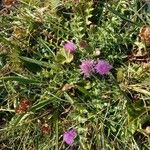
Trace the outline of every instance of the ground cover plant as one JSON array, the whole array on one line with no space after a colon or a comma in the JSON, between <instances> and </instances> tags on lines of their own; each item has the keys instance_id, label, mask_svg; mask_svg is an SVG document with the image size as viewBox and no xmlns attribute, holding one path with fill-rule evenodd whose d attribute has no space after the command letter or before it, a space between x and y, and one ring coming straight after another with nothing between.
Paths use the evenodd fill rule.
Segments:
<instances>
[{"instance_id":1,"label":"ground cover plant","mask_svg":"<svg viewBox=\"0 0 150 150\"><path fill-rule=\"evenodd\" d=\"M150 2L147 0L1 0L0 3L0 150L90 150L150 150L150 115L150 52L149 48L150 42Z\"/></svg>"}]
</instances>

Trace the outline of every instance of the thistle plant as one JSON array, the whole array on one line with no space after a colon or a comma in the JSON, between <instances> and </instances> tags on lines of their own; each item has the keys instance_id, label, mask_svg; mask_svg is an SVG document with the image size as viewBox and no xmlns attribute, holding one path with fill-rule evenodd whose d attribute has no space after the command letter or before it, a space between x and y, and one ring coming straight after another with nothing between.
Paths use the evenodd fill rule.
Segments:
<instances>
[{"instance_id":1,"label":"thistle plant","mask_svg":"<svg viewBox=\"0 0 150 150\"><path fill-rule=\"evenodd\" d=\"M140 29L144 29L144 24L149 24L148 5L147 1L109 0L103 0L99 1L93 0L59 0L43 1L31 0L15 1L5 0L3 6L2 10L0 29L0 132L0 149L11 149L26 150L37 149L41 150L62 149L88 150L113 149L123 149L127 150L136 149L149 149L149 98L150 94L149 79L150 70L149 61L149 46L144 44L144 40L139 38L138 35L142 35ZM148 33L145 31L147 41L149 41ZM144 47L147 51L139 51ZM9 8L6 6L10 2ZM141 48L141 44L145 46Z\"/></svg>"}]
</instances>

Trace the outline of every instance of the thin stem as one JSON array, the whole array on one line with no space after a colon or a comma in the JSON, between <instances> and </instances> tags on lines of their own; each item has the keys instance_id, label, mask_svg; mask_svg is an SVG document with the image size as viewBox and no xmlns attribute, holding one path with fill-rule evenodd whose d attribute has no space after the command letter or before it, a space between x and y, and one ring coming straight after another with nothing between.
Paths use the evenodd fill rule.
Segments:
<instances>
[{"instance_id":1,"label":"thin stem","mask_svg":"<svg viewBox=\"0 0 150 150\"><path fill-rule=\"evenodd\" d=\"M0 111L9 112L15 112L15 110L8 109L4 109L0 108Z\"/></svg>"}]
</instances>

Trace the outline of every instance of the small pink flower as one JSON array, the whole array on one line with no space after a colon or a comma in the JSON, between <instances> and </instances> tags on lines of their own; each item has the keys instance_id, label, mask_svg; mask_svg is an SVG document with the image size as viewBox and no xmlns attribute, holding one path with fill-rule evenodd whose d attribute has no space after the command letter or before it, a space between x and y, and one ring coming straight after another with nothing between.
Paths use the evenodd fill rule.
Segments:
<instances>
[{"instance_id":1,"label":"small pink flower","mask_svg":"<svg viewBox=\"0 0 150 150\"><path fill-rule=\"evenodd\" d=\"M91 74L95 72L94 65L94 61L92 60L83 60L80 66L81 73L84 74L85 77L90 77L90 75L93 75Z\"/></svg>"},{"instance_id":2,"label":"small pink flower","mask_svg":"<svg viewBox=\"0 0 150 150\"><path fill-rule=\"evenodd\" d=\"M104 60L98 60L98 62L95 67L97 73L99 73L101 75L105 75L109 74L110 70L112 69L112 65L110 65L108 61Z\"/></svg>"},{"instance_id":3,"label":"small pink flower","mask_svg":"<svg viewBox=\"0 0 150 150\"><path fill-rule=\"evenodd\" d=\"M76 138L77 134L76 130L74 129L70 129L72 130L66 131L63 135L63 141L69 145L72 146L75 138Z\"/></svg>"},{"instance_id":4,"label":"small pink flower","mask_svg":"<svg viewBox=\"0 0 150 150\"><path fill-rule=\"evenodd\" d=\"M77 48L77 45L76 47L75 43L69 41L64 45L64 49L69 52L71 53L75 53Z\"/></svg>"}]
</instances>

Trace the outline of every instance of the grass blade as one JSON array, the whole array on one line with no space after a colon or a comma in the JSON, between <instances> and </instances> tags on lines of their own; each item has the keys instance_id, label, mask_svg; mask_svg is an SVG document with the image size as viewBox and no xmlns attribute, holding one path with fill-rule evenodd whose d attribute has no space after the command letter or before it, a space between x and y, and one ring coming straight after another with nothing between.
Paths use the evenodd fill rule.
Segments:
<instances>
[{"instance_id":1,"label":"grass blade","mask_svg":"<svg viewBox=\"0 0 150 150\"><path fill-rule=\"evenodd\" d=\"M9 81L17 81L21 83L28 84L32 84L41 83L41 81L39 81L35 80L22 77L14 76L9 76L5 77L1 77L0 80Z\"/></svg>"},{"instance_id":2,"label":"grass blade","mask_svg":"<svg viewBox=\"0 0 150 150\"><path fill-rule=\"evenodd\" d=\"M33 59L26 57L22 57L24 56L20 57L21 60L35 64L36 64L43 67L50 68L51 68L51 65L49 63L42 61Z\"/></svg>"}]
</instances>

